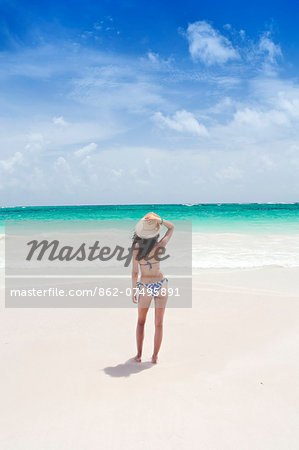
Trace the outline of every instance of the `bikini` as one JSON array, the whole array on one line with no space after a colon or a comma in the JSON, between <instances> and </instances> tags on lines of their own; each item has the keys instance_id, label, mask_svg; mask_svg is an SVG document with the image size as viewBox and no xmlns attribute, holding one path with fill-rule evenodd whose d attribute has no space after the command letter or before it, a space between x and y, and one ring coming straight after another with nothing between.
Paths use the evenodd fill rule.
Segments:
<instances>
[{"instance_id":1,"label":"bikini","mask_svg":"<svg viewBox=\"0 0 299 450\"><path fill-rule=\"evenodd\" d=\"M146 287L144 288L148 291L146 292L151 295L153 299L155 297L159 294L159 290L160 291L164 281L167 281L168 283L168 280L165 276L163 279L158 281L154 283L144 283L137 281L136 286L139 289L139 291L141 286ZM151 270L153 264L158 264L159 262L150 263L148 260L147 263L144 264L140 263L138 264L146 266L147 265L149 266L149 270Z\"/></svg>"}]
</instances>

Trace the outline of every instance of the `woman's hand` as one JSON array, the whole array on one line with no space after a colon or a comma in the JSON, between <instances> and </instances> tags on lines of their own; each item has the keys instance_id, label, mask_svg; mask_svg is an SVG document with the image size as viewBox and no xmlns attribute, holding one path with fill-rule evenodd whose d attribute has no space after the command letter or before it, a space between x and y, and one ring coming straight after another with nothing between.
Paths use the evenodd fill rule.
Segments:
<instances>
[{"instance_id":1,"label":"woman's hand","mask_svg":"<svg viewBox=\"0 0 299 450\"><path fill-rule=\"evenodd\" d=\"M134 303L138 304L136 303L138 303L137 294L134 294L132 297L133 304Z\"/></svg>"},{"instance_id":2,"label":"woman's hand","mask_svg":"<svg viewBox=\"0 0 299 450\"><path fill-rule=\"evenodd\" d=\"M157 220L158 222L162 221L161 217L153 212L149 212L151 213L146 214L144 218L146 220Z\"/></svg>"}]
</instances>

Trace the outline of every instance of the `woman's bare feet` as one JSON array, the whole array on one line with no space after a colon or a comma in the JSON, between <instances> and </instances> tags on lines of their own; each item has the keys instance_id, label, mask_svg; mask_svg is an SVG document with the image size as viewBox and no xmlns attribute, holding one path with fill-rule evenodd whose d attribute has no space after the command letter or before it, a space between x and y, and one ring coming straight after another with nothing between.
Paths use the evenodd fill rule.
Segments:
<instances>
[{"instance_id":1,"label":"woman's bare feet","mask_svg":"<svg viewBox=\"0 0 299 450\"><path fill-rule=\"evenodd\" d=\"M135 361L140 362L141 362L141 355L137 354L134 358Z\"/></svg>"},{"instance_id":2,"label":"woman's bare feet","mask_svg":"<svg viewBox=\"0 0 299 450\"><path fill-rule=\"evenodd\" d=\"M153 355L152 358L152 362L153 364L157 364L158 356L157 355Z\"/></svg>"}]
</instances>

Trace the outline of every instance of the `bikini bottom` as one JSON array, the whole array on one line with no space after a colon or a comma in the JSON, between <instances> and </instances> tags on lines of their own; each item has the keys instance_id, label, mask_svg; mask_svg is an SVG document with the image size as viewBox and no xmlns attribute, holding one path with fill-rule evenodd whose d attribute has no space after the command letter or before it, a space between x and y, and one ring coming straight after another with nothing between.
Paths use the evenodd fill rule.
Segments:
<instances>
[{"instance_id":1,"label":"bikini bottom","mask_svg":"<svg viewBox=\"0 0 299 450\"><path fill-rule=\"evenodd\" d=\"M148 294L152 296L152 298L157 297L162 287L164 281L167 281L168 283L168 279L167 278L163 278L163 279L153 283L145 283L137 282L136 285L139 291L143 288L147 293Z\"/></svg>"}]
</instances>

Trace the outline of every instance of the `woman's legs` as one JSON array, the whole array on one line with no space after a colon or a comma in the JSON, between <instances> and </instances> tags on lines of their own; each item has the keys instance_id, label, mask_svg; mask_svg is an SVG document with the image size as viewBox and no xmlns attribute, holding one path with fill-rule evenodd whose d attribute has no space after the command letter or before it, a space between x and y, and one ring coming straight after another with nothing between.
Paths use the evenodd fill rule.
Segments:
<instances>
[{"instance_id":1,"label":"woman's legs","mask_svg":"<svg viewBox=\"0 0 299 450\"><path fill-rule=\"evenodd\" d=\"M143 345L144 335L144 328L147 314L149 307L138 307L138 318L136 330L137 353L137 354L134 359L138 362L141 362L141 358Z\"/></svg>"},{"instance_id":2,"label":"woman's legs","mask_svg":"<svg viewBox=\"0 0 299 450\"><path fill-rule=\"evenodd\" d=\"M165 288L160 291L160 295L155 298L155 328L154 345L154 349L152 357L152 362L157 364L158 355L161 345L163 334L163 322L165 311L166 304L168 296L167 289L165 293ZM162 295L163 292L166 295Z\"/></svg>"}]
</instances>

